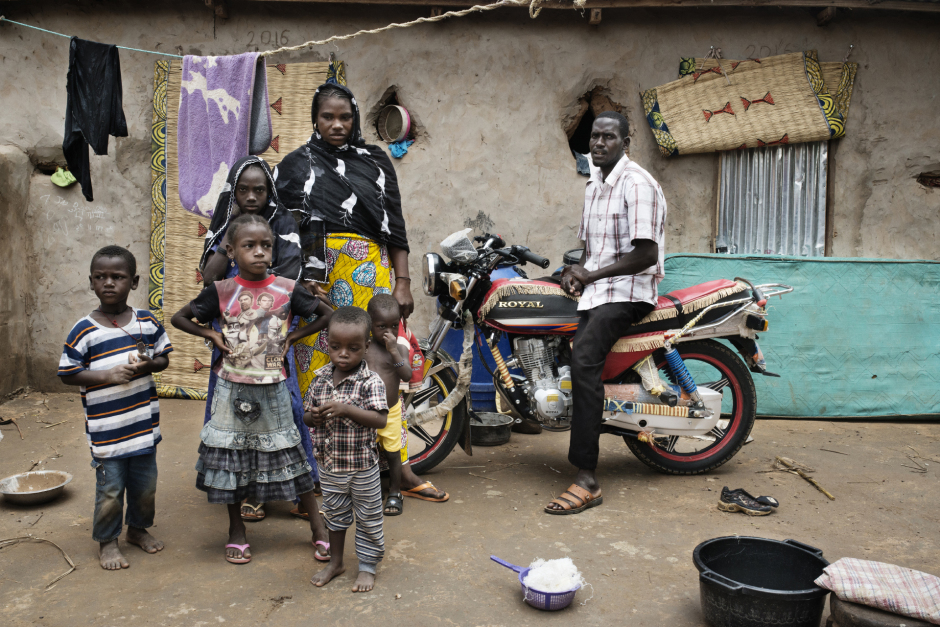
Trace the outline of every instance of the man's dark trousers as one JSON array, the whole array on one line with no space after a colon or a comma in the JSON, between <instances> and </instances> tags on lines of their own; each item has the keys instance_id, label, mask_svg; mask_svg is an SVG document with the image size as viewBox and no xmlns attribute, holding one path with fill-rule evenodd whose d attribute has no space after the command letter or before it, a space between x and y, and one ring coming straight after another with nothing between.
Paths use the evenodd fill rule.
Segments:
<instances>
[{"instance_id":1,"label":"man's dark trousers","mask_svg":"<svg viewBox=\"0 0 940 627\"><path fill-rule=\"evenodd\" d=\"M607 356L620 337L628 334L629 328L653 310L653 304L638 302L606 303L589 310L581 311L578 329L574 338L571 368L572 372L573 413L568 459L578 469L593 470L597 468L604 401L604 388L602 380L602 373Z\"/></svg>"}]
</instances>

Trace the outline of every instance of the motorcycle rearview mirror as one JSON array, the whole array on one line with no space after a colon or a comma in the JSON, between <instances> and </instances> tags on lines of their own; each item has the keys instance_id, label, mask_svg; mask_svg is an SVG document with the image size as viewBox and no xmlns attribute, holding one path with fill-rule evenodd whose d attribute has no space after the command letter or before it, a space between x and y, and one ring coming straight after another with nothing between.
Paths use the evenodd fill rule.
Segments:
<instances>
[{"instance_id":1,"label":"motorcycle rearview mirror","mask_svg":"<svg viewBox=\"0 0 940 627\"><path fill-rule=\"evenodd\" d=\"M497 234L496 235L485 233L483 235L474 237L474 241L481 242L484 248L492 249L505 247L505 243L501 236Z\"/></svg>"}]
</instances>

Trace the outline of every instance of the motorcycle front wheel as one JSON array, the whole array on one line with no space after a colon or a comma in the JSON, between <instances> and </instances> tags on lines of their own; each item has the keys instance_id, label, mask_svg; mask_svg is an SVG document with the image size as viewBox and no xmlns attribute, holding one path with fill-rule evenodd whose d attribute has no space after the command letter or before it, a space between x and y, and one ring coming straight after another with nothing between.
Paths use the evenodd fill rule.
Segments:
<instances>
[{"instance_id":1,"label":"motorcycle front wheel","mask_svg":"<svg viewBox=\"0 0 940 627\"><path fill-rule=\"evenodd\" d=\"M458 443L469 419L466 400L461 400L454 409L443 418L418 426L411 424L411 418L418 412L438 404L451 394L456 385L456 375L452 369L446 368L426 378L420 390L416 391L409 406L404 408L405 416L408 421L408 453L413 472L420 475L435 467L445 459ZM452 361L451 357L445 356L446 361Z\"/></svg>"},{"instance_id":2,"label":"motorcycle front wheel","mask_svg":"<svg viewBox=\"0 0 940 627\"><path fill-rule=\"evenodd\" d=\"M679 343L677 348L698 387L706 387L723 393L721 419L712 431L702 436L662 436L655 438L655 446L639 441L636 437L622 436L633 454L652 469L668 474L679 475L701 474L719 467L731 459L745 443L754 425L756 417L756 390L750 373L738 355L724 345L712 340ZM664 351L660 350L653 355L663 381L671 380L666 365Z\"/></svg>"}]
</instances>

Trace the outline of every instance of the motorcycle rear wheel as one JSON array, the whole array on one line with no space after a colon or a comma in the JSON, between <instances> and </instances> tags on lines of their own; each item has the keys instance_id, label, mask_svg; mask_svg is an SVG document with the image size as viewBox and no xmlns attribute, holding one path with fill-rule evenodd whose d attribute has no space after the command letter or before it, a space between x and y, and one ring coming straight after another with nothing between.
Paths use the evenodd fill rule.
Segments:
<instances>
[{"instance_id":1,"label":"motorcycle rear wheel","mask_svg":"<svg viewBox=\"0 0 940 627\"><path fill-rule=\"evenodd\" d=\"M408 425L408 444L409 462L414 473L420 475L430 470L442 462L447 457L457 444L466 427L466 423L469 418L466 399L463 399L444 419L435 421L419 426ZM404 409L406 417L413 416L415 407L422 408L435 405L452 393L456 385L456 374L449 367L430 376L423 387L415 393L412 403ZM452 361L451 357L445 356L446 361Z\"/></svg>"},{"instance_id":2,"label":"motorcycle rear wheel","mask_svg":"<svg viewBox=\"0 0 940 627\"><path fill-rule=\"evenodd\" d=\"M712 340L679 343L677 348L699 387L708 387L722 392L724 397L721 421L707 436L712 441L678 436L663 436L656 439L656 446L641 442L635 437L623 436L624 441L633 454L650 468L666 474L681 475L701 474L719 467L731 459L744 445L756 421L756 391L751 374L737 354L724 345ZM654 359L664 381L668 380L664 351L654 352ZM706 372L712 374L707 378L699 378ZM709 380L719 375L716 381Z\"/></svg>"}]
</instances>

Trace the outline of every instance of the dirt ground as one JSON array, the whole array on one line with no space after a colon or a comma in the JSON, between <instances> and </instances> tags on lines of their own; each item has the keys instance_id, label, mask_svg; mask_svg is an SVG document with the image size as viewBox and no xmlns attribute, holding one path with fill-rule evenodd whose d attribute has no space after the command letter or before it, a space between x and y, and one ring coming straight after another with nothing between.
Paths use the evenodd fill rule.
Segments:
<instances>
[{"instance_id":1,"label":"dirt ground","mask_svg":"<svg viewBox=\"0 0 940 627\"><path fill-rule=\"evenodd\" d=\"M679 626L701 625L697 577L691 558L695 545L709 538L735 534L799 540L822 549L830 561L853 555L940 574L940 501L935 497L940 476L940 424L759 420L750 443L728 465L706 476L676 477L655 474L632 456L619 438L604 436L600 474L605 497L604 505L577 516L558 517L542 514L544 503L567 486L573 472L565 460L568 434L514 435L508 446L477 450L471 458L458 449L427 477L452 495L449 503L435 504L406 499L404 516L386 519L387 553L372 594L351 594L355 568L325 588L316 590L308 581L320 565L314 561L306 524L288 516L289 503L270 504L268 519L248 527L254 558L250 565L235 567L222 559L227 522L224 507L209 505L193 481L203 402L161 400L163 443L159 446L156 536L167 542L165 551L153 556L120 542L132 567L119 573L101 570L90 531L95 480L85 439L79 395L33 393L0 406L0 417L18 416L24 440L11 424L0 429L0 478L35 467L68 471L75 476L62 499L30 509L0 502L0 540L29 534L56 542L78 567L48 592L43 588L69 566L51 544L21 543L0 550L0 620L4 625L250 625L311 621L319 625L524 625L549 624ZM491 554L524 566L536 558L572 557L592 587L578 592L575 605L560 613L541 612L524 605L515 574L488 560ZM760 519L719 512L715 505L723 484L778 498L780 511ZM836 497L832 502L797 475L768 471L775 455L784 455L816 468L815 478ZM356 563L348 543L347 564Z\"/></svg>"}]
</instances>

